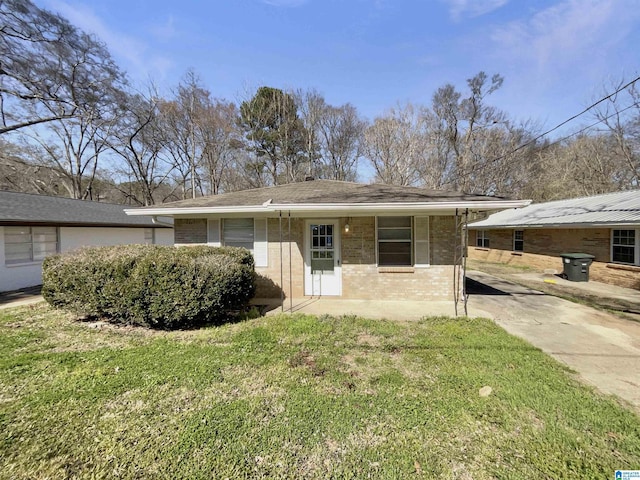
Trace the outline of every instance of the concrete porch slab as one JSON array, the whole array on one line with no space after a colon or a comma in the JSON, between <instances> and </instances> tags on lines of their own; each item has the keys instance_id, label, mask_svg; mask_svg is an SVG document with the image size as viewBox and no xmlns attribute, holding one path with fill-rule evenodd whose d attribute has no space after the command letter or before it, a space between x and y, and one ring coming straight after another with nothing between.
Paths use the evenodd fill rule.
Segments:
<instances>
[{"instance_id":1,"label":"concrete porch slab","mask_svg":"<svg viewBox=\"0 0 640 480\"><path fill-rule=\"evenodd\" d=\"M326 314L335 316L346 315L353 315L370 318L379 319L385 318L396 320L418 320L426 316L455 316L454 301L421 301L399 300L366 300L346 299L335 297L305 297L303 298L285 299L282 306L279 299L255 299L250 303L260 306L267 315L275 315L281 313L300 313L316 315ZM488 312L468 306L468 317L492 317ZM458 316L464 316L464 306L459 303Z\"/></svg>"}]
</instances>

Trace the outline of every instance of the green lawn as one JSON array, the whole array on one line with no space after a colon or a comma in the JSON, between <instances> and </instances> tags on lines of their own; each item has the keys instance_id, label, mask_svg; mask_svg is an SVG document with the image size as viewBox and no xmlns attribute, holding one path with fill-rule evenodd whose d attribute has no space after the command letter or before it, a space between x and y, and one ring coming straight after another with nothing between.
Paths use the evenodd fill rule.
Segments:
<instances>
[{"instance_id":1,"label":"green lawn","mask_svg":"<svg viewBox=\"0 0 640 480\"><path fill-rule=\"evenodd\" d=\"M396 322L347 317L276 316L188 332L157 332L80 323L43 305L0 311L0 478L451 478L460 479L613 478L614 469L640 469L640 418L613 398L602 396L576 381L570 371L525 342L510 336L488 320L429 318L419 322ZM492 386L490 397L478 396L482 386Z\"/></svg>"}]
</instances>

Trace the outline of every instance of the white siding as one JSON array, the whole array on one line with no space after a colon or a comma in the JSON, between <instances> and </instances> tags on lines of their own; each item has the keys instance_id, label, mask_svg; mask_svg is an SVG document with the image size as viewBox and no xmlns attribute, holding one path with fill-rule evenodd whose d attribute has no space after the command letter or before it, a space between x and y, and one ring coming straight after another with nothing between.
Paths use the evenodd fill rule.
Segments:
<instances>
[{"instance_id":1,"label":"white siding","mask_svg":"<svg viewBox=\"0 0 640 480\"><path fill-rule=\"evenodd\" d=\"M145 243L144 234L144 228L110 227L59 227L60 252L64 252L84 246L106 246L111 245ZM9 291L41 284L42 280L42 262L5 266L4 241L4 227L0 226L0 291ZM173 245L173 228L157 228L156 233L156 243L163 245Z\"/></svg>"}]
</instances>

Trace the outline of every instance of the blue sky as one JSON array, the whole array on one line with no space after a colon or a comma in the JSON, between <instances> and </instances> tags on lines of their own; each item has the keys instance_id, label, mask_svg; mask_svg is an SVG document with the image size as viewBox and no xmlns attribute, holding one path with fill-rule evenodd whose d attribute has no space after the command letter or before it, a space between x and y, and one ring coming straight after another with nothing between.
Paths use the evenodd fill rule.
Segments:
<instances>
[{"instance_id":1,"label":"blue sky","mask_svg":"<svg viewBox=\"0 0 640 480\"><path fill-rule=\"evenodd\" d=\"M178 82L188 68L193 68L214 96L239 101L248 98L261 84L282 88L316 88L332 104L352 103L370 120L401 101L428 104L435 89L449 82L463 89L466 79L483 70L490 75L498 72L506 78L503 88L492 96L491 102L518 119L533 119L546 128L552 127L586 107L614 82L640 75L638 47L640 40L640 3L636 0L527 0L212 0L208 1L172 0L35 0L39 6L57 11L82 28L98 35L109 47L116 60L139 85L150 77L165 91ZM588 118L565 126L570 133Z\"/></svg>"}]
</instances>

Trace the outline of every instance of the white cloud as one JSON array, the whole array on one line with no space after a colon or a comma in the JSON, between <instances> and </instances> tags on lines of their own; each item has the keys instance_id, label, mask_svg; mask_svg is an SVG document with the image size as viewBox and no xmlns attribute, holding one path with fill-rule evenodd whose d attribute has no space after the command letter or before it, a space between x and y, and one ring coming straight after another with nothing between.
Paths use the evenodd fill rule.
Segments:
<instances>
[{"instance_id":1,"label":"white cloud","mask_svg":"<svg viewBox=\"0 0 640 480\"><path fill-rule=\"evenodd\" d=\"M456 21L463 17L477 17L486 14L499 8L507 4L509 0L444 0L449 6L449 11L452 18Z\"/></svg>"},{"instance_id":2,"label":"white cloud","mask_svg":"<svg viewBox=\"0 0 640 480\"><path fill-rule=\"evenodd\" d=\"M99 39L105 43L116 60L127 72L140 79L145 79L149 77L163 78L169 69L174 65L173 61L165 56L150 52L148 44L137 38L119 31L111 30L98 16L95 12L86 6L68 3L62 0L54 0L50 2L53 9L57 11L74 25L89 33L95 34ZM172 26L172 22L168 25Z\"/></svg>"},{"instance_id":3,"label":"white cloud","mask_svg":"<svg viewBox=\"0 0 640 480\"><path fill-rule=\"evenodd\" d=\"M501 54L519 62L532 62L542 71L558 66L564 66L591 61L596 57L622 41L629 32L638 17L637 9L632 8L633 0L628 2L616 0L567 0L541 11L524 21L516 21L495 29L491 36Z\"/></svg>"}]
</instances>

